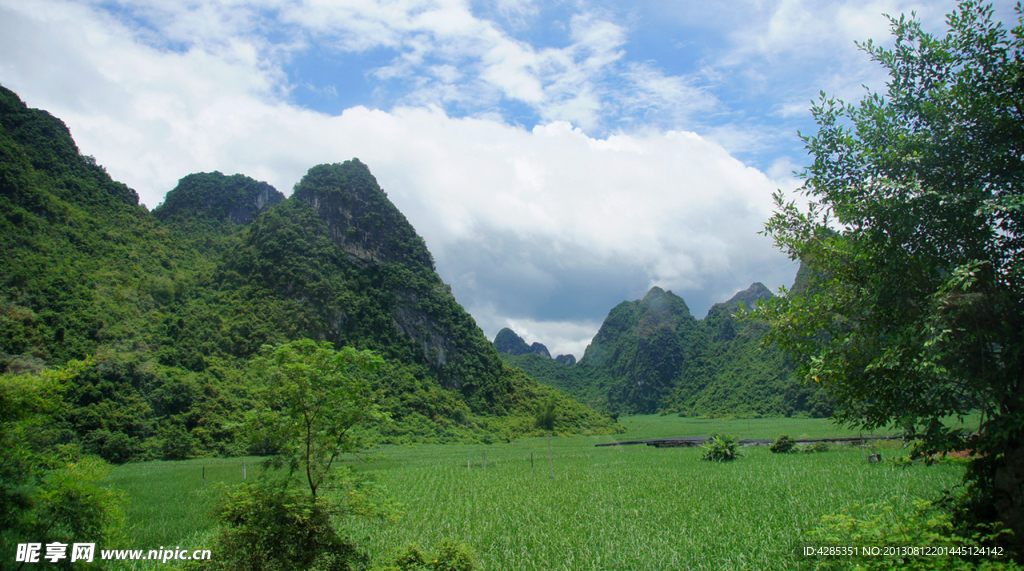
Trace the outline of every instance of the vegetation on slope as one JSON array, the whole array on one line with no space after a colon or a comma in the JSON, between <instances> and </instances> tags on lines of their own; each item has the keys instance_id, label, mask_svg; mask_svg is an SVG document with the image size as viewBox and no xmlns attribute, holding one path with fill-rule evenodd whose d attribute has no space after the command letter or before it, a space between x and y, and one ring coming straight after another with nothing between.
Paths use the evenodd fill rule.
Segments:
<instances>
[{"instance_id":1,"label":"vegetation on slope","mask_svg":"<svg viewBox=\"0 0 1024 571\"><path fill-rule=\"evenodd\" d=\"M372 436L390 441L494 440L529 434L535 401L553 394L577 425L561 427L566 431L615 431L612 421L508 368L436 274L426 245L382 191L365 165L356 160L311 168L289 200L267 184L239 175L204 173L185 176L152 214L139 204L135 192L112 179L91 158L81 156L63 123L45 112L27 108L13 92L0 88L0 246L6 253L0 261L0 370L29 372L92 356L61 393L64 404L52 418L64 441L115 462L154 457L175 458L254 451L237 429L254 400L250 362L264 346L305 338L379 352L387 362L369 380L394 420Z\"/></svg>"}]
</instances>

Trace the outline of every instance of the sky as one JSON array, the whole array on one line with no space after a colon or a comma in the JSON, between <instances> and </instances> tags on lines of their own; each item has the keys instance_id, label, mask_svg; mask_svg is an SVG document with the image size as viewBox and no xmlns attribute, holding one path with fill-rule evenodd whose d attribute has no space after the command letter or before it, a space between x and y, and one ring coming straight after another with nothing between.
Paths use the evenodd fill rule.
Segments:
<instances>
[{"instance_id":1,"label":"sky","mask_svg":"<svg viewBox=\"0 0 1024 571\"><path fill-rule=\"evenodd\" d=\"M240 173L268 182L287 195L311 166L359 158L428 244L440 275L490 339L504 326L558 354L581 355L612 307L658 286L682 296L696 317L757 281L773 290L791 285L797 266L760 233L771 214L776 189L799 201L797 172L810 162L798 134L817 131L809 110L820 91L853 103L869 89L884 90L887 75L854 44L868 40L891 46L887 15L915 13L929 31L942 32L954 1L852 0L736 0L732 2L595 0L300 0L124 1L0 0L0 84L18 93L29 106L47 110L67 123L82 153L95 157L115 179L130 185L151 210L187 174L198 172ZM997 20L1016 23L1012 0L995 3Z\"/></svg>"}]
</instances>

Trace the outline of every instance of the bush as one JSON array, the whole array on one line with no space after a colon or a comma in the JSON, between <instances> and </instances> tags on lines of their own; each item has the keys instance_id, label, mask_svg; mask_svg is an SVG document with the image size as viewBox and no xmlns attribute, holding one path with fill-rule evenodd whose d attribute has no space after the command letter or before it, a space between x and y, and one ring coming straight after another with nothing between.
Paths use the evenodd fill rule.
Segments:
<instances>
[{"instance_id":1,"label":"bush","mask_svg":"<svg viewBox=\"0 0 1024 571\"><path fill-rule=\"evenodd\" d=\"M732 437L712 434L710 438L702 447L704 451L701 460L722 462L735 460L741 456L737 449L737 445Z\"/></svg>"},{"instance_id":2,"label":"bush","mask_svg":"<svg viewBox=\"0 0 1024 571\"><path fill-rule=\"evenodd\" d=\"M474 567L474 555L471 547L446 538L437 547L436 551L431 555L426 554L416 545L408 546L398 553L391 564L384 567L374 567L374 571L472 571Z\"/></svg>"},{"instance_id":3,"label":"bush","mask_svg":"<svg viewBox=\"0 0 1024 571\"><path fill-rule=\"evenodd\" d=\"M349 571L365 568L369 558L357 550L351 542L340 537L330 522L330 514L326 503L322 498L314 499L304 493L281 484L244 484L235 488L218 508L216 514L222 526L216 538L216 544L212 552L220 556L217 560L203 563L198 568L225 571L287 570L292 569L334 571Z\"/></svg>"},{"instance_id":4,"label":"bush","mask_svg":"<svg viewBox=\"0 0 1024 571\"><path fill-rule=\"evenodd\" d=\"M769 450L773 453L788 453L793 451L796 446L796 442L787 435L782 433L769 447Z\"/></svg>"},{"instance_id":5,"label":"bush","mask_svg":"<svg viewBox=\"0 0 1024 571\"><path fill-rule=\"evenodd\" d=\"M825 442L817 442L800 448L800 451L807 453L815 453L828 452L830 448Z\"/></svg>"}]
</instances>

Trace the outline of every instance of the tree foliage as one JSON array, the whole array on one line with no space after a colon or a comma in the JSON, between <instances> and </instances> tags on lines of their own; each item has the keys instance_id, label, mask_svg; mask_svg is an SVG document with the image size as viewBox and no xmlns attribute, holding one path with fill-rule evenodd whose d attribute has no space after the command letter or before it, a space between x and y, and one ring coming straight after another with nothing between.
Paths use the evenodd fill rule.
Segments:
<instances>
[{"instance_id":1,"label":"tree foliage","mask_svg":"<svg viewBox=\"0 0 1024 571\"><path fill-rule=\"evenodd\" d=\"M782 434L769 446L769 450L773 453L788 453L794 451L797 445L796 441L795 441L786 434Z\"/></svg>"},{"instance_id":2,"label":"tree foliage","mask_svg":"<svg viewBox=\"0 0 1024 571\"><path fill-rule=\"evenodd\" d=\"M213 571L286 571L296 569L320 571L351 571L367 568L368 557L357 549L351 540L341 536L332 523L330 505L322 498L315 498L297 489L264 481L256 484L244 484L231 489L215 514L222 525L216 538L217 559L196 564L192 568Z\"/></svg>"},{"instance_id":3,"label":"tree foliage","mask_svg":"<svg viewBox=\"0 0 1024 571\"><path fill-rule=\"evenodd\" d=\"M257 360L256 367L265 373L266 383L259 394L263 407L253 420L258 438L269 443L278 453L272 461L286 464L290 473L301 473L314 500L339 455L358 450L358 444L352 437L351 430L361 423L385 418L378 408L374 397L361 373L378 369L383 360L371 351L358 351L348 346L336 352L330 343L300 339L273 349L271 354Z\"/></svg>"},{"instance_id":4,"label":"tree foliage","mask_svg":"<svg viewBox=\"0 0 1024 571\"><path fill-rule=\"evenodd\" d=\"M992 19L992 8L967 0L949 16L946 36L928 34L914 18L891 18L895 46L890 49L868 42L859 46L890 73L886 93L869 92L857 105L822 96L811 110L819 126L818 134L804 138L814 162L802 174L810 204L806 212L777 194L778 209L765 228L781 248L813 270L809 285L803 294L777 298L761 306L756 314L772 323L767 339L778 343L796 358L802 377L827 388L836 399L836 417L865 428L895 425L924 440L926 453L969 447L985 455L973 463L968 477L975 485L976 513L1010 522L1024 535L1024 283L1021 262L1024 231L1024 24L1008 31ZM980 431L965 443L956 430L943 427L942 418L979 410L985 415Z\"/></svg>"},{"instance_id":5,"label":"tree foliage","mask_svg":"<svg viewBox=\"0 0 1024 571\"><path fill-rule=\"evenodd\" d=\"M0 375L0 449L4 450L0 462L0 549L9 558L18 543L71 543L85 539L102 542L114 539L122 518L121 497L99 486L97 482L109 469L109 465L98 458L81 454L73 444L68 445L61 430L53 422L53 412L61 406L60 393L66 389L68 379L86 363L72 362L66 368L32 373ZM64 560L60 567L70 568L70 561Z\"/></svg>"},{"instance_id":6,"label":"tree foliage","mask_svg":"<svg viewBox=\"0 0 1024 571\"><path fill-rule=\"evenodd\" d=\"M538 429L550 432L554 430L555 424L557 417L557 400L553 397L549 397L546 402L538 402L535 415L535 423Z\"/></svg>"},{"instance_id":7,"label":"tree foliage","mask_svg":"<svg viewBox=\"0 0 1024 571\"><path fill-rule=\"evenodd\" d=\"M470 546L448 539L440 541L433 553L424 553L417 544L408 545L397 553L394 558L392 564L372 567L370 571L472 571L475 567L474 563L475 557L473 550Z\"/></svg>"}]
</instances>

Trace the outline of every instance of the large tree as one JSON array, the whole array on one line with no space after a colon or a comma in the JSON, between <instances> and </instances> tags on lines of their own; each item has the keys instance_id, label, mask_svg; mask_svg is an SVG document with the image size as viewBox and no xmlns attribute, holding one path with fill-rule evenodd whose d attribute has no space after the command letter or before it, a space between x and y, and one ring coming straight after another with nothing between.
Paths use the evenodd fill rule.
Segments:
<instances>
[{"instance_id":1,"label":"large tree","mask_svg":"<svg viewBox=\"0 0 1024 571\"><path fill-rule=\"evenodd\" d=\"M814 162L802 174L809 206L805 209L777 194L777 211L765 227L778 246L807 266L813 277L809 287L761 305L756 313L773 324L768 337L794 356L805 379L826 386L836 399L836 417L864 428L897 426L922 439L927 454L970 446L981 455L968 470L970 511L976 516L1009 524L1024 538L1024 277L1021 266L1024 234L1024 23L1008 31L993 19L993 9L968 0L947 17L947 35L927 34L913 17L890 18L895 44L891 49L868 42L859 46L890 73L885 93L869 92L855 106L823 95L811 108L820 130L803 138ZM982 411L981 429L965 443L960 431L944 427L943 418Z\"/></svg>"}]
</instances>

